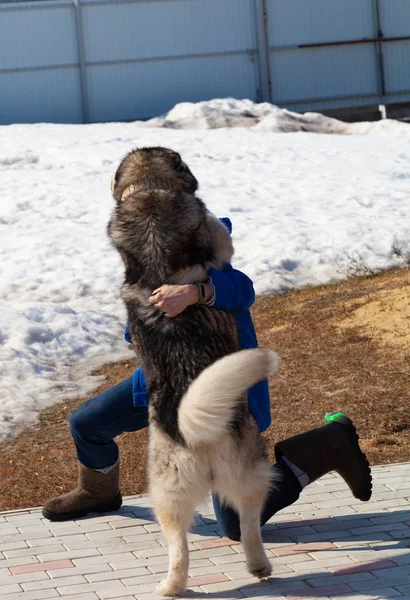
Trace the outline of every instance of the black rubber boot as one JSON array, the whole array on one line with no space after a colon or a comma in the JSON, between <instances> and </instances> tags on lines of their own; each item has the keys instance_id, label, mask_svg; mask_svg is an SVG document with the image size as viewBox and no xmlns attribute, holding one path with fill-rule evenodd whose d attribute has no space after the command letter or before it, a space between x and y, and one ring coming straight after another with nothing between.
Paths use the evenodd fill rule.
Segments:
<instances>
[{"instance_id":1,"label":"black rubber boot","mask_svg":"<svg viewBox=\"0 0 410 600\"><path fill-rule=\"evenodd\" d=\"M330 471L335 471L340 474L347 484L356 498L363 501L368 501L372 493L372 478L368 460L359 445L359 437L351 420L346 415L339 415L331 423L280 442L275 445L275 454L278 461L284 456L307 474L311 483Z\"/></svg>"}]
</instances>

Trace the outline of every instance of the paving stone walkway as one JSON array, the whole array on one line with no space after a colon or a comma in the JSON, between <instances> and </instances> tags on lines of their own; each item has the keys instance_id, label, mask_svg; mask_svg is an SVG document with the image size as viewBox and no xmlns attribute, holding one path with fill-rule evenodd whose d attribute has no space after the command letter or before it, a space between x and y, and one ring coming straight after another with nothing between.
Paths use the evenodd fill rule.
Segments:
<instances>
[{"instance_id":1,"label":"paving stone walkway","mask_svg":"<svg viewBox=\"0 0 410 600\"><path fill-rule=\"evenodd\" d=\"M371 502L361 503L355 499L339 476L330 474L306 488L298 502L275 516L263 529L263 539L273 567L272 578L261 582L247 574L242 545L220 537L211 504L200 507L189 537L190 557L190 573L188 597L229 598L263 598L297 600L321 598L365 600L395 598L410 600L410 463L373 467L374 491ZM60 597L66 600L147 600L156 597L153 591L167 569L167 548L158 526L152 519L148 496L126 497L123 508L116 513L96 515L73 522L53 524L43 518L39 509L0 513L0 600L40 600Z\"/></svg>"}]
</instances>

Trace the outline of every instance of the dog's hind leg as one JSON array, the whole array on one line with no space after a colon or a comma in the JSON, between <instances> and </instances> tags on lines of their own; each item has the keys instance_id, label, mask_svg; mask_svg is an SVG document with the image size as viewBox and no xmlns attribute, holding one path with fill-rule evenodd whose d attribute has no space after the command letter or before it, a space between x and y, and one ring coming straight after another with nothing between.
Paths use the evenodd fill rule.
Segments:
<instances>
[{"instance_id":1,"label":"dog's hind leg","mask_svg":"<svg viewBox=\"0 0 410 600\"><path fill-rule=\"evenodd\" d=\"M271 479L271 475L268 463L264 459L254 463L251 470L247 470L240 479L242 486L234 485L229 490L225 488L225 494L223 494L229 503L237 509L240 519L241 538L247 562L248 571L255 576L259 578L263 578L268 577L271 573L272 567L267 557L262 543L260 521L260 517L263 505Z\"/></svg>"},{"instance_id":2,"label":"dog's hind leg","mask_svg":"<svg viewBox=\"0 0 410 600\"><path fill-rule=\"evenodd\" d=\"M177 596L182 595L186 588L188 576L189 556L188 550L187 535L194 511L194 505L189 504L181 499L178 508L173 504L172 509L166 507L165 503L158 504L154 502L154 509L159 522L163 530L169 545L169 568L167 578L159 584L156 590L157 594L164 596Z\"/></svg>"},{"instance_id":3,"label":"dog's hind leg","mask_svg":"<svg viewBox=\"0 0 410 600\"><path fill-rule=\"evenodd\" d=\"M238 504L240 518L241 538L247 562L248 571L253 575L259 578L266 578L271 574L272 566L267 557L262 543L260 523L260 517L263 501L260 494L254 494L247 496L243 496L240 500Z\"/></svg>"}]
</instances>

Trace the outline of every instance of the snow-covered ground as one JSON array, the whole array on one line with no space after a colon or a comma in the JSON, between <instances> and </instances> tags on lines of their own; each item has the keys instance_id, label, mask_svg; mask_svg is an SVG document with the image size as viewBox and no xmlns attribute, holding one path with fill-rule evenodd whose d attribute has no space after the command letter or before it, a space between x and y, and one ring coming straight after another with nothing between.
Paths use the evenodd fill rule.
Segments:
<instances>
[{"instance_id":1,"label":"snow-covered ground","mask_svg":"<svg viewBox=\"0 0 410 600\"><path fill-rule=\"evenodd\" d=\"M40 409L66 397L88 392L99 382L87 375L92 367L130 355L122 336L126 316L119 296L123 267L106 234L106 226L113 204L110 194L110 179L121 157L133 147L144 145L165 145L180 151L200 182L200 195L215 214L232 218L235 253L234 266L246 272L254 280L257 293L278 292L311 284L325 283L343 276L343 261L350 255L373 269L388 267L397 261L391 250L394 242L407 246L410 239L410 126L391 121L348 125L316 115L296 115L265 105L229 100L176 107L169 115L147 123L114 123L82 126L72 125L11 125L0 129L0 440L12 435L18 426L33 420ZM299 126L303 120L323 132L343 131L346 135L325 135L277 132L281 122L286 132L292 122ZM221 124L237 125L253 118L252 127L218 128Z\"/></svg>"},{"instance_id":2,"label":"snow-covered ground","mask_svg":"<svg viewBox=\"0 0 410 600\"><path fill-rule=\"evenodd\" d=\"M372 134L381 135L409 136L409 125L388 119L374 122L346 123L333 118L327 117L319 113L295 113L268 103L256 104L249 100L238 100L229 98L193 103L180 103L165 115L150 120L146 125L156 127L164 127L178 129L211 129L229 127L244 127L259 131L283 133L296 132L303 132L327 134L358 135Z\"/></svg>"}]
</instances>

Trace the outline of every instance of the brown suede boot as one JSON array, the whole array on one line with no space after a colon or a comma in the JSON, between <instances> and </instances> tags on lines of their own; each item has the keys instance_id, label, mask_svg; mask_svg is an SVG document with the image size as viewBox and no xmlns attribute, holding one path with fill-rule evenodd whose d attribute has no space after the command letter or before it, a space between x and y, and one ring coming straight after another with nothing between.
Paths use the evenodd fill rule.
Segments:
<instances>
[{"instance_id":1,"label":"brown suede boot","mask_svg":"<svg viewBox=\"0 0 410 600\"><path fill-rule=\"evenodd\" d=\"M311 483L330 471L335 471L340 474L347 484L355 497L363 501L368 501L372 493L372 477L368 461L365 454L361 450L359 444L359 437L352 422L346 415L336 417L331 423L277 443L275 447L275 453L277 461L284 456L307 474Z\"/></svg>"},{"instance_id":2,"label":"brown suede boot","mask_svg":"<svg viewBox=\"0 0 410 600\"><path fill-rule=\"evenodd\" d=\"M86 467L79 462L79 475L77 488L70 492L50 500L45 504L42 512L43 516L51 521L63 521L75 519L85 516L90 512L106 512L118 510L122 504L122 497L119 488L119 464L106 474Z\"/></svg>"}]
</instances>

